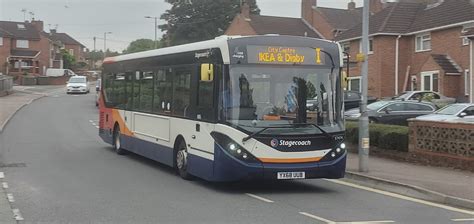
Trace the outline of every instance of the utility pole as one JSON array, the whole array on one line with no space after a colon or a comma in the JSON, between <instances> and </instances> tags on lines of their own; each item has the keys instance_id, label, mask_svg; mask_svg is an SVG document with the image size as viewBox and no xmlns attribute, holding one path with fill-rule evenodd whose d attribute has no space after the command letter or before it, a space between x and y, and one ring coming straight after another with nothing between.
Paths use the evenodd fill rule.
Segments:
<instances>
[{"instance_id":1,"label":"utility pole","mask_svg":"<svg viewBox=\"0 0 474 224\"><path fill-rule=\"evenodd\" d=\"M107 34L111 34L113 32L104 32L104 60L106 57L106 50L107 52L106 42Z\"/></svg>"},{"instance_id":2,"label":"utility pole","mask_svg":"<svg viewBox=\"0 0 474 224\"><path fill-rule=\"evenodd\" d=\"M96 38L94 35L93 39L94 43L94 50L92 56L92 60L93 66L92 64L94 71L96 68L96 58L95 56L97 55L96 46Z\"/></svg>"},{"instance_id":3,"label":"utility pole","mask_svg":"<svg viewBox=\"0 0 474 224\"><path fill-rule=\"evenodd\" d=\"M156 49L158 47L157 44L157 30L158 26L157 25L158 17L154 16L155 17L149 16L145 16L145 18L150 19L154 19L154 30L155 34L154 41L154 48Z\"/></svg>"},{"instance_id":4,"label":"utility pole","mask_svg":"<svg viewBox=\"0 0 474 224\"><path fill-rule=\"evenodd\" d=\"M362 41L362 51L363 57L362 72L362 99L360 105L360 113L361 115L359 119L359 146L358 150L359 162L359 172L368 172L369 170L368 166L369 152L369 125L367 110L367 103L368 81L368 65L369 31L369 0L364 0L363 10Z\"/></svg>"}]
</instances>

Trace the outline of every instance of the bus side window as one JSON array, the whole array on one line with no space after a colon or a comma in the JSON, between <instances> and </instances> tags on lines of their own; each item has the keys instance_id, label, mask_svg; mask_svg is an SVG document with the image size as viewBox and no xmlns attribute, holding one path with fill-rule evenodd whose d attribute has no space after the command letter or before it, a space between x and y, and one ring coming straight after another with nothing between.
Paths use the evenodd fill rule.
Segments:
<instances>
[{"instance_id":1,"label":"bus side window","mask_svg":"<svg viewBox=\"0 0 474 224\"><path fill-rule=\"evenodd\" d=\"M174 72L172 68L159 68L156 74L154 89L155 87L154 93L153 113L162 113L169 112L171 108L172 93L173 77L173 72ZM169 103L170 109L167 108Z\"/></svg>"},{"instance_id":2,"label":"bus side window","mask_svg":"<svg viewBox=\"0 0 474 224\"><path fill-rule=\"evenodd\" d=\"M174 87L173 96L173 101L171 105L171 109L174 115L185 117L189 117L190 113L191 91L191 80L192 68L183 66L176 69L176 73L174 74L173 89Z\"/></svg>"}]
</instances>

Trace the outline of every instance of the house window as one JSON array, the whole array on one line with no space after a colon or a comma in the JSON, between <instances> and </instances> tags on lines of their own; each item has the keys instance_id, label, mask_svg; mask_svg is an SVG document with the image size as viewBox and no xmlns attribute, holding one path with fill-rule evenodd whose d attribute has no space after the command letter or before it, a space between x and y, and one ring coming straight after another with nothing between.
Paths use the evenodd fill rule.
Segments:
<instances>
[{"instance_id":1,"label":"house window","mask_svg":"<svg viewBox=\"0 0 474 224\"><path fill-rule=\"evenodd\" d=\"M367 53L372 54L373 54L373 38L369 38L369 52ZM359 52L362 52L362 40L358 43L360 44L359 49L360 49Z\"/></svg>"},{"instance_id":2,"label":"house window","mask_svg":"<svg viewBox=\"0 0 474 224\"><path fill-rule=\"evenodd\" d=\"M17 24L18 31L19 30L25 30L26 28L24 24Z\"/></svg>"},{"instance_id":3,"label":"house window","mask_svg":"<svg viewBox=\"0 0 474 224\"><path fill-rule=\"evenodd\" d=\"M16 43L16 47L19 48L29 48L29 41L27 40L17 40Z\"/></svg>"},{"instance_id":4,"label":"house window","mask_svg":"<svg viewBox=\"0 0 474 224\"><path fill-rule=\"evenodd\" d=\"M0 37L0 46L4 45L3 44L3 37Z\"/></svg>"},{"instance_id":5,"label":"house window","mask_svg":"<svg viewBox=\"0 0 474 224\"><path fill-rule=\"evenodd\" d=\"M465 70L464 77L465 90L465 94L466 96L470 95L471 89L471 85L470 87L471 82L470 78L470 74L469 70Z\"/></svg>"},{"instance_id":6,"label":"house window","mask_svg":"<svg viewBox=\"0 0 474 224\"><path fill-rule=\"evenodd\" d=\"M356 91L360 92L361 88L361 77L359 76L355 77L348 77L348 90L351 91Z\"/></svg>"},{"instance_id":7,"label":"house window","mask_svg":"<svg viewBox=\"0 0 474 224\"><path fill-rule=\"evenodd\" d=\"M416 40L415 42L416 48L416 52L427 51L431 50L431 36L428 32L428 34L421 34L416 36Z\"/></svg>"},{"instance_id":8,"label":"house window","mask_svg":"<svg viewBox=\"0 0 474 224\"><path fill-rule=\"evenodd\" d=\"M462 39L462 44L465 46L469 45L470 40L468 39L470 38L464 37Z\"/></svg>"},{"instance_id":9,"label":"house window","mask_svg":"<svg viewBox=\"0 0 474 224\"><path fill-rule=\"evenodd\" d=\"M73 56L74 56L74 49L69 49L69 54Z\"/></svg>"},{"instance_id":10,"label":"house window","mask_svg":"<svg viewBox=\"0 0 474 224\"><path fill-rule=\"evenodd\" d=\"M341 42L341 47L342 47L344 52L349 53L350 53L350 42L343 42L342 44Z\"/></svg>"},{"instance_id":11,"label":"house window","mask_svg":"<svg viewBox=\"0 0 474 224\"><path fill-rule=\"evenodd\" d=\"M420 74L422 78L421 83L421 89L424 91L431 91L438 92L439 90L439 77L438 72L424 72Z\"/></svg>"}]
</instances>

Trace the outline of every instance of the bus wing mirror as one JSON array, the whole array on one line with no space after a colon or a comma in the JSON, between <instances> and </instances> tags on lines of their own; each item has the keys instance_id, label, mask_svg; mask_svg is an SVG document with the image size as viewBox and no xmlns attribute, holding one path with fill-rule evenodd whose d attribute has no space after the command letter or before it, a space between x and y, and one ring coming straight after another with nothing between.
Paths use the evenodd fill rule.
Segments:
<instances>
[{"instance_id":1,"label":"bus wing mirror","mask_svg":"<svg viewBox=\"0 0 474 224\"><path fill-rule=\"evenodd\" d=\"M213 71L214 66L211 64L201 64L201 69L200 80L203 81L213 81L214 77L214 69Z\"/></svg>"}]
</instances>

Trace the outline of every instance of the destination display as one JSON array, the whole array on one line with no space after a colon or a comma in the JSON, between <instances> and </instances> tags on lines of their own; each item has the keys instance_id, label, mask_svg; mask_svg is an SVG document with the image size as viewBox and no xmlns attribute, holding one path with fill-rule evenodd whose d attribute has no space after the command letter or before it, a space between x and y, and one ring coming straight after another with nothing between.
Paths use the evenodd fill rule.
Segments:
<instances>
[{"instance_id":1,"label":"destination display","mask_svg":"<svg viewBox=\"0 0 474 224\"><path fill-rule=\"evenodd\" d=\"M282 64L291 65L295 64L308 65L324 65L325 54L321 48L297 47L270 46L248 45L246 51L247 49L247 59L248 63L265 64Z\"/></svg>"}]
</instances>

